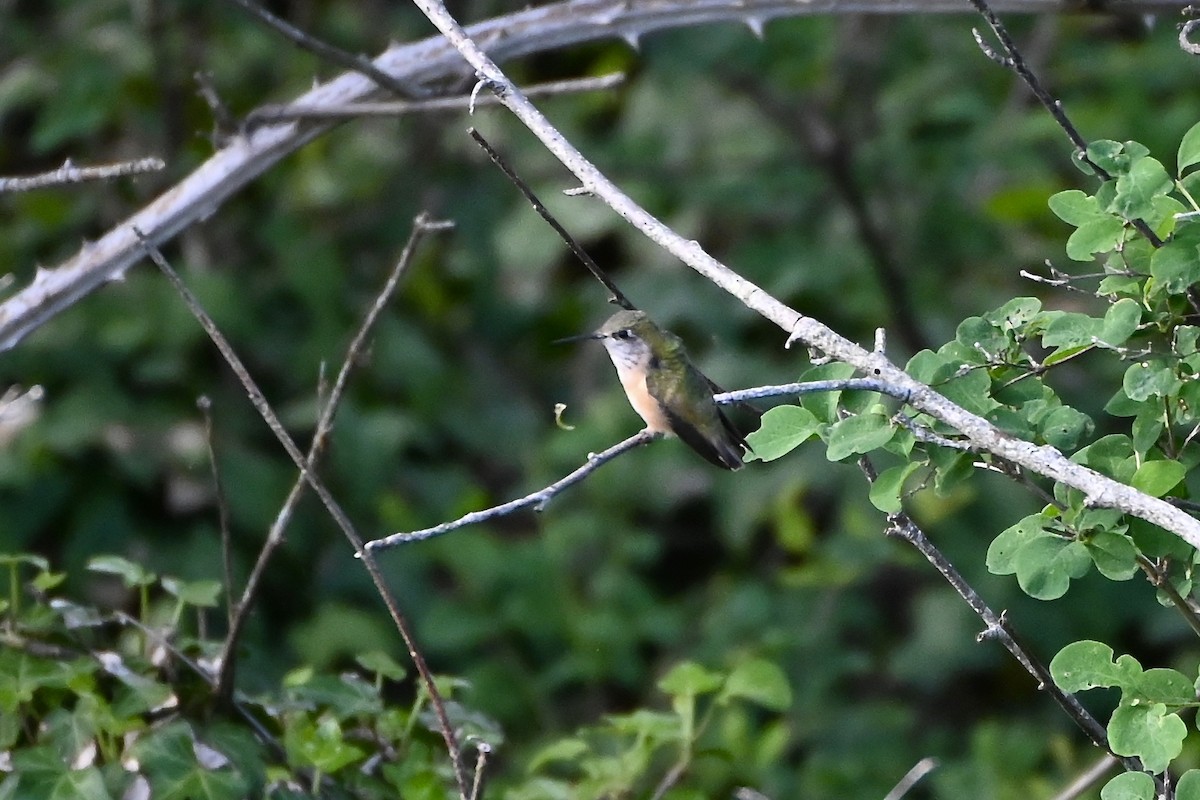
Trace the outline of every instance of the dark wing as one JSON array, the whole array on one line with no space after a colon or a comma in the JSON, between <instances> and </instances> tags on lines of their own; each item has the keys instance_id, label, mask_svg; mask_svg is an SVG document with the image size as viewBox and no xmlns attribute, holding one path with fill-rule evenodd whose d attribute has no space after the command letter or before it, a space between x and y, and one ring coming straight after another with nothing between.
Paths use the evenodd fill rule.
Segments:
<instances>
[{"instance_id":1,"label":"dark wing","mask_svg":"<svg viewBox=\"0 0 1200 800\"><path fill-rule=\"evenodd\" d=\"M661 393L665 387L656 385L652 374L647 380L647 388L656 399L675 401L660 403L673 433L700 455L714 465L725 469L736 470L742 467L744 439L711 398L710 381L688 361L685 366L686 378L681 397L663 398ZM700 428L687 422L671 409L679 403L703 403L704 407L697 409L693 417L701 421Z\"/></svg>"}]
</instances>

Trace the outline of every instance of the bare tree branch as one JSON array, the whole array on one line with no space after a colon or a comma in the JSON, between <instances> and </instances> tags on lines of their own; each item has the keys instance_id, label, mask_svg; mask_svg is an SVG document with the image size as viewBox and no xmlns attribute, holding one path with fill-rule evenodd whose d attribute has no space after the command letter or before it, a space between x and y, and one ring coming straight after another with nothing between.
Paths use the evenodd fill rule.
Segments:
<instances>
[{"instance_id":1,"label":"bare tree branch","mask_svg":"<svg viewBox=\"0 0 1200 800\"><path fill-rule=\"evenodd\" d=\"M14 346L21 338L103 284L119 277L142 256L142 248L132 229L139 228L150 242L161 245L201 218L211 215L225 200L289 154L333 128L333 123L289 123L264 127L246 136L236 136L191 174L95 242L85 244L76 255L54 268L39 270L32 283L0 305L0 351ZM618 38L629 41L658 30L737 21L756 31L771 19L819 13L942 13L962 11L961 0L829 0L801 3L790 0L660 0L632 3L622 0L570 0L521 11L472 26L470 32L475 41L485 42L491 58L501 61L590 41ZM406 86L429 86L464 73L462 57L442 36L434 36L422 41L390 47L371 63ZM366 101L380 94L376 83L357 72L349 72L317 86L294 101L300 107L326 107ZM998 0L994 8L1007 12L1041 13L1080 9L1056 0ZM1144 13L1178 10L1185 4L1179 0L1123 0L1120 8Z\"/></svg>"},{"instance_id":2,"label":"bare tree branch","mask_svg":"<svg viewBox=\"0 0 1200 800\"><path fill-rule=\"evenodd\" d=\"M1089 506L1115 508L1177 534L1194 547L1200 548L1200 521L1169 504L1073 462L1055 448L1017 439L909 376L881 353L869 351L844 337L816 319L800 314L714 258L697 241L684 239L636 203L593 165L537 110L437 0L413 0L464 56L489 88L580 181L583 186L660 247L788 333L787 345L797 342L858 368L861 372L908 393L907 404L959 431L975 448L992 453L1032 471L1082 491Z\"/></svg>"}]
</instances>

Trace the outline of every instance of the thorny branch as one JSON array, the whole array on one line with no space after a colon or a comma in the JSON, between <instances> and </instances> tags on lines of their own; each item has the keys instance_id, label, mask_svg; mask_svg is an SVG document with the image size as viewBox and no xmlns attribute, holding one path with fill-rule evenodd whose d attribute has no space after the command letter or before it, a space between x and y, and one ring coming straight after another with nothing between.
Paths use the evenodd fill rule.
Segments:
<instances>
[{"instance_id":1,"label":"thorny branch","mask_svg":"<svg viewBox=\"0 0 1200 800\"><path fill-rule=\"evenodd\" d=\"M332 129L334 122L313 122L303 125L293 123L265 126L249 134L235 136L192 173L96 241L83 244L77 253L57 267L39 270L33 282L0 304L0 350L11 348L26 335L105 283L119 278L142 257L142 248L132 230L138 227L150 242L160 245L205 216L284 157ZM943 13L961 10L961 0L825 0L800 3L793 0L658 0L652 3L631 3L626 0L569 0L528 9L471 26L472 39L486 42L490 58L501 61L590 41L618 38L633 42L654 31L725 22L740 22L757 32L772 19L819 13ZM409 88L429 87L463 75L462 57L440 34L417 42L393 45L371 62L380 70ZM366 101L380 94L376 82L354 70L320 84L293 101L299 107L326 107ZM1058 0L996 0L995 7L1003 11L1045 12L1062 10ZM1180 0L1126 0L1121 7L1142 12L1179 10Z\"/></svg>"}]
</instances>

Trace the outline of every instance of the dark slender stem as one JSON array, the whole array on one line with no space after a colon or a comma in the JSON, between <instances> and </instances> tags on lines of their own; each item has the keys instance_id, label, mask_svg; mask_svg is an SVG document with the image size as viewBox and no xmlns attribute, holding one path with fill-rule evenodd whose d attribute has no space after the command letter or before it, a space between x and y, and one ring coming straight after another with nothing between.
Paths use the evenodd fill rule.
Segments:
<instances>
[{"instance_id":1,"label":"dark slender stem","mask_svg":"<svg viewBox=\"0 0 1200 800\"><path fill-rule=\"evenodd\" d=\"M1004 613L997 615L966 580L905 512L888 516L887 535L898 537L915 547L983 621L986 627L977 637L981 641L988 639L998 641L1037 682L1039 689L1048 693L1052 698L1096 746L1111 752L1105 729L1079 702L1075 696L1059 689L1046 667L1039 661L1020 643ZM858 463L870 483L879 477L869 459L863 457ZM1144 767L1137 758L1122 757L1121 762L1130 771L1143 771Z\"/></svg>"},{"instance_id":2,"label":"dark slender stem","mask_svg":"<svg viewBox=\"0 0 1200 800\"><path fill-rule=\"evenodd\" d=\"M349 345L333 387L323 406L304 465L311 471L324 454L329 433L353 368L357 364L376 321L394 294L399 282L412 262L418 244L426 233L444 228L446 224L431 222L424 213L414 220L413 229L401 255ZM302 473L294 483L274 520L249 576L241 598L235 608L230 628L223 645L216 694L220 702L228 701L233 689L237 658L237 644L259 589L263 575L274 554L285 541L287 528L307 485Z\"/></svg>"},{"instance_id":3,"label":"dark slender stem","mask_svg":"<svg viewBox=\"0 0 1200 800\"><path fill-rule=\"evenodd\" d=\"M402 97L411 98L420 93L378 68L366 57L351 53L321 40L294 26L251 0L229 0L296 45L313 53L321 58L366 76L382 88Z\"/></svg>"},{"instance_id":4,"label":"dark slender stem","mask_svg":"<svg viewBox=\"0 0 1200 800\"><path fill-rule=\"evenodd\" d=\"M222 567L226 600L227 621L231 630L235 627L234 623L236 615L233 593L232 545L227 498L222 481L216 453L211 399L203 395L196 403L203 416L206 442L209 458L214 491L217 505L222 552Z\"/></svg>"},{"instance_id":5,"label":"dark slender stem","mask_svg":"<svg viewBox=\"0 0 1200 800\"><path fill-rule=\"evenodd\" d=\"M1061 101L1053 97L1043 86L1021 54L1006 28L992 10L986 0L968 0L986 21L1006 53L1006 57L1001 61L997 54L984 44L981 37L976 33L976 40L989 58L1013 70L1026 84L1038 100L1051 115L1070 140L1076 151L1076 157L1090 168L1101 180L1111 180L1112 175L1091 160L1087 153L1088 144L1066 114ZM1144 220L1136 219L1129 222L1155 247L1161 247L1163 242Z\"/></svg>"},{"instance_id":6,"label":"dark slender stem","mask_svg":"<svg viewBox=\"0 0 1200 800\"><path fill-rule=\"evenodd\" d=\"M353 547L357 557L361 559L404 642L432 705L451 760L459 793L464 800L468 797L468 783L456 734L449 720L444 701L436 685L433 674L418 647L410 625L401 611L372 554L364 548L364 542L343 510L317 475L313 472L237 354L211 318L157 248L139 230L134 229L145 251L166 277L210 338L241 383L249 399Z\"/></svg>"},{"instance_id":7,"label":"dark slender stem","mask_svg":"<svg viewBox=\"0 0 1200 800\"><path fill-rule=\"evenodd\" d=\"M494 163L527 199L535 210L558 234L582 263L610 292L610 301L625 309L632 310L636 308L611 279L595 262L590 256L553 216L524 180L520 178L507 162L473 126L467 131Z\"/></svg>"}]
</instances>

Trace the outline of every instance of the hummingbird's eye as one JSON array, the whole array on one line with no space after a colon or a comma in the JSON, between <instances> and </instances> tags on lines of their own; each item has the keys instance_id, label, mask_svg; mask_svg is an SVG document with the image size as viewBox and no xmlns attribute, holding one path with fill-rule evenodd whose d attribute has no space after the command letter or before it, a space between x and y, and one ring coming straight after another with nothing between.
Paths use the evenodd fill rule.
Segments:
<instances>
[{"instance_id":1,"label":"hummingbird's eye","mask_svg":"<svg viewBox=\"0 0 1200 800\"><path fill-rule=\"evenodd\" d=\"M632 334L631 330L627 329L620 329L613 333L614 338L622 340L628 340L632 338Z\"/></svg>"}]
</instances>

